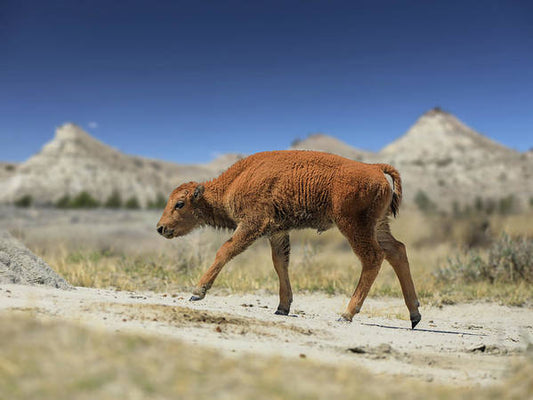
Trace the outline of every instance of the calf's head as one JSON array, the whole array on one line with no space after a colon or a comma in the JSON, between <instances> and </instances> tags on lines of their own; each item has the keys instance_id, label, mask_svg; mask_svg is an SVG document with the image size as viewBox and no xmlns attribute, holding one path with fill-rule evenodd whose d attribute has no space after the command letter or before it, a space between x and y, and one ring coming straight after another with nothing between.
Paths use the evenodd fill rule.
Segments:
<instances>
[{"instance_id":1,"label":"calf's head","mask_svg":"<svg viewBox=\"0 0 533 400\"><path fill-rule=\"evenodd\" d=\"M202 196L204 191L204 187L194 182L191 182L181 185L175 189L170 195L162 215L157 225L157 232L168 239L179 236L185 235L202 224L195 211Z\"/></svg>"}]
</instances>

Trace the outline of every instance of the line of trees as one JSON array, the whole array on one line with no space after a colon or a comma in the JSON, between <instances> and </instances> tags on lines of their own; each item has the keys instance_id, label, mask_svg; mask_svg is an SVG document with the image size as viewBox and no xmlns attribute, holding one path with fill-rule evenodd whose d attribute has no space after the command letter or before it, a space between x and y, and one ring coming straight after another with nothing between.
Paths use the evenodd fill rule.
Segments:
<instances>
[{"instance_id":1,"label":"line of trees","mask_svg":"<svg viewBox=\"0 0 533 400\"><path fill-rule=\"evenodd\" d=\"M491 215L495 214L506 215L520 211L520 205L516 197L512 194L498 199L476 197L472 204L461 205L456 200L452 205L452 215L455 217L463 217L475 215ZM95 199L88 191L83 191L72 197L67 194L63 196L53 204L56 208L67 209L71 208L76 209L82 208L135 209L141 209L140 203L136 197L132 196L124 201L119 192L115 190L110 195L103 203ZM429 214L439 212L437 204L431 200L427 194L420 189L415 196L414 202L418 209L423 212ZM166 197L159 192L155 199L148 202L146 209L163 209L167 201ZM33 203L33 199L31 195L24 195L13 202L15 206L23 208L30 207ZM533 196L529 200L529 207L533 209Z\"/></svg>"},{"instance_id":2,"label":"line of trees","mask_svg":"<svg viewBox=\"0 0 533 400\"><path fill-rule=\"evenodd\" d=\"M453 202L453 213L455 217L467 216L476 214L493 215L493 214L506 215L512 214L520 211L520 205L515 196L511 194L498 199L476 197L472 204L466 204L465 206L461 207L458 202ZM533 205L533 197L530 201L530 204Z\"/></svg>"},{"instance_id":3,"label":"line of trees","mask_svg":"<svg viewBox=\"0 0 533 400\"><path fill-rule=\"evenodd\" d=\"M66 194L56 201L53 205L54 207L62 209L91 209L96 208L119 209L140 209L141 207L139 200L134 195L125 200L123 200L119 192L115 190L110 195L104 202L100 202L87 191L82 191L72 198L70 195ZM165 207L167 199L160 193L156 197L156 199L148 202L146 208L151 209L161 209ZM18 207L25 208L29 207L34 203L31 195L25 195L14 201L14 205Z\"/></svg>"},{"instance_id":4,"label":"line of trees","mask_svg":"<svg viewBox=\"0 0 533 400\"><path fill-rule=\"evenodd\" d=\"M466 204L461 204L457 201L453 201L451 214L455 217L466 217L474 215L494 215L492 214L507 215L516 213L521 211L521 207L517 198L512 194L499 198L499 199L476 197L472 203ZM437 204L431 200L427 194L420 189L415 196L414 202L418 209L427 214L439 212ZM529 200L529 206L533 209L533 196Z\"/></svg>"}]
</instances>

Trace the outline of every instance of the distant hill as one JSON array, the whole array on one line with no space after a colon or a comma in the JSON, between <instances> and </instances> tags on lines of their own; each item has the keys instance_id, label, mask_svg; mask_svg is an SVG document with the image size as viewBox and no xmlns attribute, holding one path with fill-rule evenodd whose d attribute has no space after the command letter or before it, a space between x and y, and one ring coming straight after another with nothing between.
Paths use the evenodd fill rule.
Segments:
<instances>
[{"instance_id":1,"label":"distant hill","mask_svg":"<svg viewBox=\"0 0 533 400\"><path fill-rule=\"evenodd\" d=\"M67 123L56 130L55 137L43 147L41 151L17 167L15 173L8 175L1 181L0 202L11 202L27 194L31 195L36 203L46 204L53 203L66 194L74 196L84 190L100 201L105 201L115 189L119 192L123 200L134 197L143 205L154 200L159 193L165 196L180 183L187 180L204 180L214 176L233 162L235 156L216 160L210 165L183 165L140 157L127 155L99 141L72 123Z\"/></svg>"},{"instance_id":2,"label":"distant hill","mask_svg":"<svg viewBox=\"0 0 533 400\"><path fill-rule=\"evenodd\" d=\"M294 141L290 149L301 150L317 150L340 155L344 157L360 161L364 161L374 156L373 153L357 149L331 136L324 134L318 133L308 136L307 139Z\"/></svg>"},{"instance_id":3,"label":"distant hill","mask_svg":"<svg viewBox=\"0 0 533 400\"><path fill-rule=\"evenodd\" d=\"M506 147L482 135L463 123L453 115L438 108L434 108L423 114L405 134L378 152L374 153L361 151L332 137L323 134L311 136L304 140L297 142L293 148L311 149L335 153L350 158L370 163L381 162L390 163L399 169L403 180L405 201L412 202L418 191L422 191L441 208L450 208L453 202L464 205L473 203L477 198L498 200L512 194L525 205L533 195L533 151L521 153Z\"/></svg>"},{"instance_id":4,"label":"distant hill","mask_svg":"<svg viewBox=\"0 0 533 400\"><path fill-rule=\"evenodd\" d=\"M403 181L405 202L412 203L417 193L421 190L442 209L449 209L454 202L464 205L473 203L476 198L498 200L511 194L524 205L533 197L533 150L522 154L493 141L467 126L450 113L436 108L424 113L405 134L378 152L371 152L360 150L326 134L314 134L303 140L296 141L291 148L324 151L337 154L352 159L370 163L381 162L390 163L399 169ZM74 124L68 123L58 128L52 141L46 144L40 152L21 164L0 163L0 202L12 202L24 195L31 194L36 203L53 203L65 194L74 196L84 189L100 201L105 201L114 190L118 190L124 200L135 196L143 206L153 200L160 193L166 195L181 182L192 180L204 180L214 177L243 156L236 154L225 154L207 164L183 165L124 154L99 141Z\"/></svg>"},{"instance_id":5,"label":"distant hill","mask_svg":"<svg viewBox=\"0 0 533 400\"><path fill-rule=\"evenodd\" d=\"M439 109L433 109L421 116L405 135L387 146L378 153L379 158L400 168L410 198L419 190L423 190L436 202L446 205L454 201L461 203L472 203L477 196L486 199L499 199L513 194L525 204L533 194L533 158L497 143L467 126L454 116Z\"/></svg>"}]
</instances>

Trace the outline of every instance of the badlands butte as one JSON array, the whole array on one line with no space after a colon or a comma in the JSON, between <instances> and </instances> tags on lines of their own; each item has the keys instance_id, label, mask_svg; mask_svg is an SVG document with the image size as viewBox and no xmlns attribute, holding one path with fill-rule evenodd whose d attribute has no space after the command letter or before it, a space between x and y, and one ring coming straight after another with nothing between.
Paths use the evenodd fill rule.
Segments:
<instances>
[{"instance_id":1,"label":"badlands butte","mask_svg":"<svg viewBox=\"0 0 533 400\"><path fill-rule=\"evenodd\" d=\"M417 193L422 191L442 210L449 210L454 202L462 206L473 203L476 198L498 200L507 196L513 196L517 207L527 208L533 195L533 151L522 153L506 147L477 132L452 115L437 107L423 114L405 134L378 152L369 152L355 148L333 137L323 134L314 134L305 139L293 142L291 149L315 150L335 153L348 158L369 163L389 163L399 170L403 180L404 200L407 204L412 204ZM31 195L34 203L40 205L53 204L66 195L75 196L84 190L103 203L114 191L118 191L123 199L135 197L143 207L155 200L158 195L166 196L175 187L183 182L193 180L205 180L216 176L244 155L236 154L226 154L207 164L185 165L125 154L97 140L75 124L67 123L57 129L54 138L43 147L41 151L21 164L0 163L0 203L11 203L24 196ZM357 136L365 133L359 132L354 135L352 142L357 143Z\"/></svg>"}]
</instances>

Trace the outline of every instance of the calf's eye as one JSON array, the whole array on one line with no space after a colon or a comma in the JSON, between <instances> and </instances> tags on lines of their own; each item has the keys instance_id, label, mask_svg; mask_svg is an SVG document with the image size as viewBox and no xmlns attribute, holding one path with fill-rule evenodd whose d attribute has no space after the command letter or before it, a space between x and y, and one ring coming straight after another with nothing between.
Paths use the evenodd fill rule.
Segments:
<instances>
[{"instance_id":1,"label":"calf's eye","mask_svg":"<svg viewBox=\"0 0 533 400\"><path fill-rule=\"evenodd\" d=\"M178 201L175 206L175 209L179 209L183 207L185 205L184 201Z\"/></svg>"}]
</instances>

